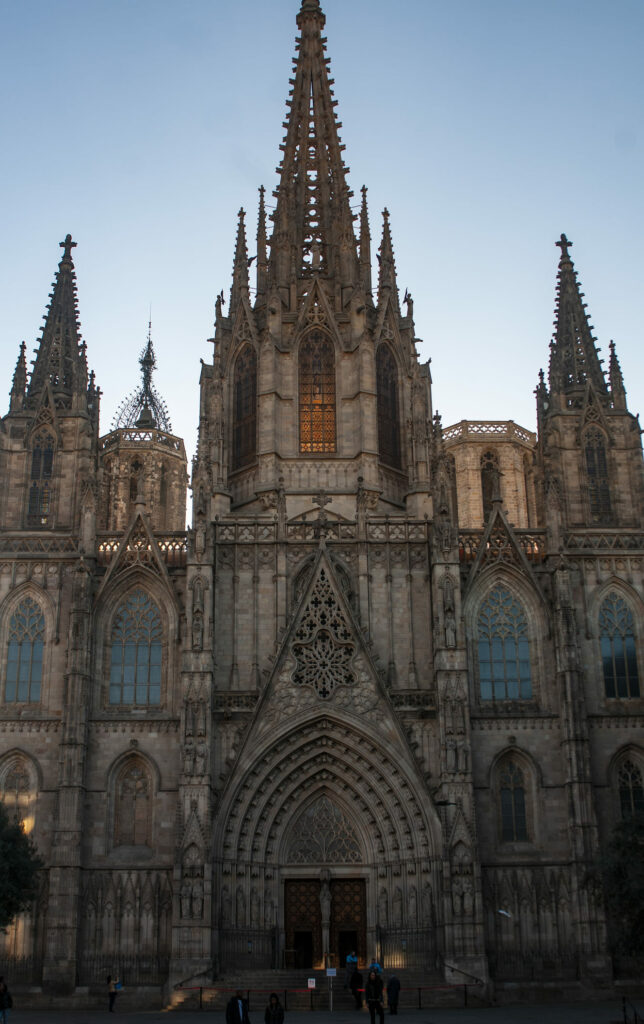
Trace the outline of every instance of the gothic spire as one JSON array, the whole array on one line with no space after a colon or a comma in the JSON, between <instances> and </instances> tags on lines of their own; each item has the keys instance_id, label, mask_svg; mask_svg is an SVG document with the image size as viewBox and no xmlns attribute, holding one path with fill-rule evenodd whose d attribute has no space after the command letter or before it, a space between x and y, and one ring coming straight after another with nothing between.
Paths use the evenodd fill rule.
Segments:
<instances>
[{"instance_id":1,"label":"gothic spire","mask_svg":"<svg viewBox=\"0 0 644 1024\"><path fill-rule=\"evenodd\" d=\"M357 258L349 191L339 135L340 123L336 120L333 95L325 55L325 39L320 35L326 20L317 0L303 0L297 19L300 35L296 43L297 56L294 61L294 76L290 80L289 116L284 125L286 133L282 146L283 158L278 170L280 181L275 194L277 202L273 216L274 228L271 243L271 279L279 287L287 286L295 279L318 273L331 278L340 265L339 248L345 252L348 244L353 267L354 284L358 276Z\"/></svg>"},{"instance_id":2,"label":"gothic spire","mask_svg":"<svg viewBox=\"0 0 644 1024\"><path fill-rule=\"evenodd\" d=\"M266 291L267 277L267 237L266 220L265 195L265 189L262 185L259 190L260 197L259 204L257 234L257 296L263 295Z\"/></svg>"},{"instance_id":3,"label":"gothic spire","mask_svg":"<svg viewBox=\"0 0 644 1024\"><path fill-rule=\"evenodd\" d=\"M141 385L124 400L117 411L112 424L112 429L135 427L142 429L159 429L168 433L173 433L166 404L152 383L152 375L156 367L156 363L151 334L151 319L149 322L147 343L139 358L142 378Z\"/></svg>"},{"instance_id":4,"label":"gothic spire","mask_svg":"<svg viewBox=\"0 0 644 1024\"><path fill-rule=\"evenodd\" d=\"M249 291L248 256L245 228L245 211L241 208L238 214L238 225L233 270L233 278L229 305L230 315L233 316L243 296L248 297Z\"/></svg>"},{"instance_id":5,"label":"gothic spire","mask_svg":"<svg viewBox=\"0 0 644 1024\"><path fill-rule=\"evenodd\" d=\"M23 340L20 345L19 354L14 373L10 395L10 412L23 410L27 379L26 352L26 344Z\"/></svg>"},{"instance_id":6,"label":"gothic spire","mask_svg":"<svg viewBox=\"0 0 644 1024\"><path fill-rule=\"evenodd\" d=\"M551 393L561 395L584 389L586 382L591 382L599 395L608 395L607 386L598 352L586 312L586 305L583 301L584 295L580 290L576 272L568 250L572 244L563 233L556 244L561 250L557 279L556 318L550 357L549 380Z\"/></svg>"},{"instance_id":7,"label":"gothic spire","mask_svg":"<svg viewBox=\"0 0 644 1024\"><path fill-rule=\"evenodd\" d=\"M613 408L626 411L627 407L626 402L626 394L622 372L616 352L615 344L612 339L609 344L610 351L609 370L609 376L611 396Z\"/></svg>"},{"instance_id":8,"label":"gothic spire","mask_svg":"<svg viewBox=\"0 0 644 1024\"><path fill-rule=\"evenodd\" d=\"M398 292L397 287L395 262L389 222L389 213L386 207L383 212L383 227L382 238L378 256L379 266L378 303L382 306L386 293L391 295L395 308L399 310Z\"/></svg>"},{"instance_id":9,"label":"gothic spire","mask_svg":"<svg viewBox=\"0 0 644 1024\"><path fill-rule=\"evenodd\" d=\"M27 393L27 406L33 409L47 384L51 386L57 406L61 408L71 408L75 401L84 400L87 384L87 367L84 345L81 345L80 325L78 317L76 278L71 252L76 245L69 233L60 245L64 251L53 286L42 333L37 349Z\"/></svg>"},{"instance_id":10,"label":"gothic spire","mask_svg":"<svg viewBox=\"0 0 644 1024\"><path fill-rule=\"evenodd\" d=\"M367 196L367 189L364 185L361 190L362 198L360 216L360 270L361 282L367 294L371 293L372 288L371 273L371 237L368 217Z\"/></svg>"}]
</instances>

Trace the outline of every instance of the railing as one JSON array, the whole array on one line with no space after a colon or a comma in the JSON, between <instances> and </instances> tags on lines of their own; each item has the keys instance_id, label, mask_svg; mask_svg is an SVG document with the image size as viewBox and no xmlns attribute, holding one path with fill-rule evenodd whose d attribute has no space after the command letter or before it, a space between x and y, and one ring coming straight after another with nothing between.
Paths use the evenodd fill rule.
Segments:
<instances>
[{"instance_id":1,"label":"railing","mask_svg":"<svg viewBox=\"0 0 644 1024\"><path fill-rule=\"evenodd\" d=\"M5 978L10 989L15 985L40 985L42 980L42 972L43 966L42 959L30 956L0 956L0 975Z\"/></svg>"},{"instance_id":2,"label":"railing","mask_svg":"<svg viewBox=\"0 0 644 1024\"><path fill-rule=\"evenodd\" d=\"M515 530L514 534L528 561L534 564L542 562L546 556L546 531L528 530ZM478 530L467 530L459 531L459 554L461 563L470 563L476 560L485 530ZM489 545L493 544L493 538L490 538Z\"/></svg>"},{"instance_id":3,"label":"railing","mask_svg":"<svg viewBox=\"0 0 644 1024\"><path fill-rule=\"evenodd\" d=\"M268 988L243 989L212 986L197 986L175 985L174 992L193 993L199 1010L224 1011L231 996L242 990L250 1012L260 1013L265 1007L272 992L279 992L284 1011L307 1010L332 1010L331 986L327 984L327 979L323 977L321 987L309 988L299 987L280 989L275 986ZM468 1006L468 990L482 986L478 981L476 986L468 982L460 984L449 983L421 986L412 986L400 990L398 1009L424 1009L447 1001L451 1003L451 995L455 996L463 1006ZM345 995L337 978L333 992L336 1000L339 992ZM357 992L364 993L364 987ZM386 990L384 996L386 1005Z\"/></svg>"},{"instance_id":4,"label":"railing","mask_svg":"<svg viewBox=\"0 0 644 1024\"><path fill-rule=\"evenodd\" d=\"M468 439L483 440L490 438L506 440L517 440L532 446L536 445L536 434L520 426L512 421L477 421L463 420L442 430L444 442L459 441Z\"/></svg>"},{"instance_id":5,"label":"railing","mask_svg":"<svg viewBox=\"0 0 644 1024\"><path fill-rule=\"evenodd\" d=\"M105 450L119 444L133 444L150 443L162 445L179 453L184 454L184 444L182 439L157 429L141 429L133 427L117 429L99 439L99 449Z\"/></svg>"},{"instance_id":6,"label":"railing","mask_svg":"<svg viewBox=\"0 0 644 1024\"><path fill-rule=\"evenodd\" d=\"M154 539L157 545L159 555L165 562L168 567L182 567L186 565L187 547L187 539L184 533L162 535L155 535ZM123 540L123 535L103 535L98 535L98 565L107 568L118 551ZM134 544L128 544L127 551L140 555L141 547L138 536Z\"/></svg>"},{"instance_id":7,"label":"railing","mask_svg":"<svg viewBox=\"0 0 644 1024\"><path fill-rule=\"evenodd\" d=\"M77 984L86 986L105 985L107 975L117 976L124 986L156 986L164 984L168 976L170 958L151 955L123 956L116 953L112 955L90 956L80 956L77 962Z\"/></svg>"}]
</instances>

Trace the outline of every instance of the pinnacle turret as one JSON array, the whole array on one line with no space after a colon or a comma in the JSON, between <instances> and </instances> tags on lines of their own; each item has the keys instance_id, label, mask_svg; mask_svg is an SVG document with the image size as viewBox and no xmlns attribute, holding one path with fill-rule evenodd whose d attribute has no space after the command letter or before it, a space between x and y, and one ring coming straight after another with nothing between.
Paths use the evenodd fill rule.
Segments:
<instances>
[{"instance_id":1,"label":"pinnacle turret","mask_svg":"<svg viewBox=\"0 0 644 1024\"><path fill-rule=\"evenodd\" d=\"M371 268L371 236L368 216L367 195L367 189L364 185L361 190L362 197L360 215L360 268L361 282L366 293L369 295L372 289Z\"/></svg>"},{"instance_id":2,"label":"pinnacle turret","mask_svg":"<svg viewBox=\"0 0 644 1024\"><path fill-rule=\"evenodd\" d=\"M383 228L381 244L378 255L379 265L378 304L382 306L386 293L391 295L395 307L399 312L399 306L394 255L389 222L389 211L385 208L383 212Z\"/></svg>"},{"instance_id":3,"label":"pinnacle turret","mask_svg":"<svg viewBox=\"0 0 644 1024\"><path fill-rule=\"evenodd\" d=\"M229 308L231 317L233 315L243 297L249 298L249 275L248 268L249 264L245 228L245 212L242 207L238 214L238 225L233 270L233 278L231 290Z\"/></svg>"},{"instance_id":4,"label":"pinnacle turret","mask_svg":"<svg viewBox=\"0 0 644 1024\"><path fill-rule=\"evenodd\" d=\"M23 340L20 345L19 354L14 372L10 397L10 412L22 410L24 406L27 378L26 351L26 344Z\"/></svg>"},{"instance_id":5,"label":"pinnacle turret","mask_svg":"<svg viewBox=\"0 0 644 1024\"><path fill-rule=\"evenodd\" d=\"M599 395L608 397L608 390L591 325L588 321L583 294L580 290L575 269L568 250L572 244L563 233L556 244L561 250L557 279L557 292L555 330L551 347L549 381L551 393L561 395L584 390L587 382L591 383Z\"/></svg>"},{"instance_id":6,"label":"pinnacle turret","mask_svg":"<svg viewBox=\"0 0 644 1024\"><path fill-rule=\"evenodd\" d=\"M611 397L613 408L625 411L627 409L626 400L626 394L623 377L619 361L616 352L615 344L612 339L609 344L610 351L609 370L609 377Z\"/></svg>"},{"instance_id":7,"label":"pinnacle turret","mask_svg":"<svg viewBox=\"0 0 644 1024\"><path fill-rule=\"evenodd\" d=\"M80 325L78 317L76 279L71 253L76 244L69 233L60 246L64 251L53 286L42 333L38 346L26 398L27 408L35 407L47 386L51 387L58 408L69 408L82 406L86 399L87 377L87 364L84 346L81 342Z\"/></svg>"},{"instance_id":8,"label":"pinnacle turret","mask_svg":"<svg viewBox=\"0 0 644 1024\"><path fill-rule=\"evenodd\" d=\"M300 36L296 44L297 56L294 62L294 76L290 80L289 117L284 123L286 134L282 147L283 158L279 168L280 182L275 193L277 204L273 216L274 226L271 242L270 274L272 283L280 287L290 285L294 280L315 273L328 277L347 274L346 266L350 264L350 279L343 283L354 284L358 277L358 265L349 191L339 135L340 123L336 120L333 95L325 55L325 39L320 35L326 20L317 0L304 0L297 19Z\"/></svg>"},{"instance_id":9,"label":"pinnacle turret","mask_svg":"<svg viewBox=\"0 0 644 1024\"><path fill-rule=\"evenodd\" d=\"M156 367L156 363L151 334L151 319L148 326L147 343L139 358L142 378L140 387L123 401L114 418L112 429L135 427L142 429L158 429L172 434L172 428L166 404L152 383L152 375Z\"/></svg>"},{"instance_id":10,"label":"pinnacle turret","mask_svg":"<svg viewBox=\"0 0 644 1024\"><path fill-rule=\"evenodd\" d=\"M260 198L259 203L257 234L257 297L261 296L265 294L267 285L267 236L266 219L265 196L265 189L262 185L259 189Z\"/></svg>"}]
</instances>

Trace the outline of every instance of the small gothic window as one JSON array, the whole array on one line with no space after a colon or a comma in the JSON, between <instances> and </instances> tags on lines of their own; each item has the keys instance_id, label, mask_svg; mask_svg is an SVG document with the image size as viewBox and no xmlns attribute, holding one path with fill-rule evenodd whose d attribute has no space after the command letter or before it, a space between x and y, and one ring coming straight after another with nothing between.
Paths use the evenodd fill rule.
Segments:
<instances>
[{"instance_id":1,"label":"small gothic window","mask_svg":"<svg viewBox=\"0 0 644 1024\"><path fill-rule=\"evenodd\" d=\"M377 398L378 439L380 457L383 462L397 468L401 466L397 374L397 365L390 346L385 343L378 347L376 358Z\"/></svg>"},{"instance_id":2,"label":"small gothic window","mask_svg":"<svg viewBox=\"0 0 644 1024\"><path fill-rule=\"evenodd\" d=\"M109 703L115 705L129 704L144 705L159 705L161 697L162 636L161 618L157 606L143 590L138 589L131 592L117 610L114 620L111 637L111 651Z\"/></svg>"},{"instance_id":3,"label":"small gothic window","mask_svg":"<svg viewBox=\"0 0 644 1024\"><path fill-rule=\"evenodd\" d=\"M488 451L481 456L480 466L484 520L487 520L492 510L494 500L500 493L500 477L498 459L496 455L492 452Z\"/></svg>"},{"instance_id":4,"label":"small gothic window","mask_svg":"<svg viewBox=\"0 0 644 1024\"><path fill-rule=\"evenodd\" d=\"M10 617L5 686L5 702L10 703L40 702L45 628L44 615L39 605L30 597L25 597Z\"/></svg>"},{"instance_id":5,"label":"small gothic window","mask_svg":"<svg viewBox=\"0 0 644 1024\"><path fill-rule=\"evenodd\" d=\"M53 462L55 449L53 436L47 431L42 431L35 436L32 448L28 508L28 526L46 526L50 524L51 520Z\"/></svg>"},{"instance_id":6,"label":"small gothic window","mask_svg":"<svg viewBox=\"0 0 644 1024\"><path fill-rule=\"evenodd\" d=\"M323 453L336 451L336 401L334 351L331 341L317 330L309 334L299 347L299 398L300 452L305 453Z\"/></svg>"},{"instance_id":7,"label":"small gothic window","mask_svg":"<svg viewBox=\"0 0 644 1024\"><path fill-rule=\"evenodd\" d=\"M528 839L526 812L526 803L524 779L523 771L511 760L507 760L500 767L498 775L499 789L499 801L501 832L501 838L503 842L524 841Z\"/></svg>"},{"instance_id":8,"label":"small gothic window","mask_svg":"<svg viewBox=\"0 0 644 1024\"><path fill-rule=\"evenodd\" d=\"M621 815L623 819L644 814L644 790L641 769L630 759L622 762L618 771L618 781Z\"/></svg>"},{"instance_id":9,"label":"small gothic window","mask_svg":"<svg viewBox=\"0 0 644 1024\"><path fill-rule=\"evenodd\" d=\"M32 800L33 790L30 773L26 762L21 756L14 756L1 773L0 795L3 803L11 819L19 819L24 825L29 816L29 806Z\"/></svg>"},{"instance_id":10,"label":"small gothic window","mask_svg":"<svg viewBox=\"0 0 644 1024\"><path fill-rule=\"evenodd\" d=\"M115 816L115 845L141 846L150 845L151 797L151 780L148 772L142 762L137 759L129 761L119 774L116 785Z\"/></svg>"},{"instance_id":11,"label":"small gothic window","mask_svg":"<svg viewBox=\"0 0 644 1024\"><path fill-rule=\"evenodd\" d=\"M478 661L481 699L486 700L505 700L530 699L532 695L530 655L527 620L525 612L519 601L505 588L495 587L482 604L477 623Z\"/></svg>"},{"instance_id":12,"label":"small gothic window","mask_svg":"<svg viewBox=\"0 0 644 1024\"><path fill-rule=\"evenodd\" d=\"M142 469L142 464L135 460L131 465L131 469L129 485L129 499L131 503L136 503L138 498L139 489L139 485Z\"/></svg>"},{"instance_id":13,"label":"small gothic window","mask_svg":"<svg viewBox=\"0 0 644 1024\"><path fill-rule=\"evenodd\" d=\"M623 598L613 591L608 594L601 606L599 616L599 630L605 689L606 696L610 698L631 698L640 696L635 635L632 611Z\"/></svg>"},{"instance_id":14,"label":"small gothic window","mask_svg":"<svg viewBox=\"0 0 644 1024\"><path fill-rule=\"evenodd\" d=\"M256 457L257 443L257 359L255 351L251 345L246 344L236 359L234 373L233 418L233 454L232 465L233 471L253 463Z\"/></svg>"},{"instance_id":15,"label":"small gothic window","mask_svg":"<svg viewBox=\"0 0 644 1024\"><path fill-rule=\"evenodd\" d=\"M585 433L584 441L589 507L592 522L603 523L610 522L612 517L606 450L606 440L604 436L596 427Z\"/></svg>"}]
</instances>

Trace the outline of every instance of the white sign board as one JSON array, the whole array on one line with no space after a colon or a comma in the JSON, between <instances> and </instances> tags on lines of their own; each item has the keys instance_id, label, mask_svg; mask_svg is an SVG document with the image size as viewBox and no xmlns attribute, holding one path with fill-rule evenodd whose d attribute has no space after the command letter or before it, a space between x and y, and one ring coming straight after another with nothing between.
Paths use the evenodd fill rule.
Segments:
<instances>
[{"instance_id":1,"label":"white sign board","mask_svg":"<svg viewBox=\"0 0 644 1024\"><path fill-rule=\"evenodd\" d=\"M337 969L335 968L327 968L326 971L326 976L329 977L336 977L337 975Z\"/></svg>"},{"instance_id":2,"label":"white sign board","mask_svg":"<svg viewBox=\"0 0 644 1024\"><path fill-rule=\"evenodd\" d=\"M309 978L308 981L308 988L311 989L315 989L316 987L316 979L314 978Z\"/></svg>"}]
</instances>

